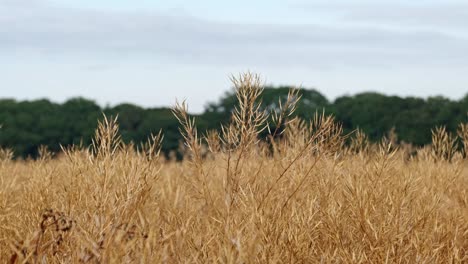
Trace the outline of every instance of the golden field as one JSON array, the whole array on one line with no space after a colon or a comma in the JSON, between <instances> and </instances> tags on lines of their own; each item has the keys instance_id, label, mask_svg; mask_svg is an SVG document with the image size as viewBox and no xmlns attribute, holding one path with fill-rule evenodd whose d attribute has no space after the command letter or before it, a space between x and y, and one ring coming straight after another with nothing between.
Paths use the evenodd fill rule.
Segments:
<instances>
[{"instance_id":1,"label":"golden field","mask_svg":"<svg viewBox=\"0 0 468 264\"><path fill-rule=\"evenodd\" d=\"M117 119L104 119L99 126L92 146L66 148L54 158L43 148L38 160L12 161L7 149L2 151L0 165L0 263L468 263L468 175L466 153L468 149L468 125L460 125L458 136L451 135L441 128L433 130L433 145L417 149L397 144L392 134L377 144L370 144L362 132L345 135L332 117L321 115L307 123L292 117L299 96L294 89L274 114L265 114L256 103L261 95L260 81L256 75L246 74L233 79L239 101L231 123L220 132L201 133L196 130L195 121L188 116L185 103L177 104L174 111L180 122L185 141L185 159L181 162L166 160L158 153L162 135L152 136L144 146L125 145L119 140ZM268 121L270 125L267 140L257 140Z\"/></svg>"}]
</instances>

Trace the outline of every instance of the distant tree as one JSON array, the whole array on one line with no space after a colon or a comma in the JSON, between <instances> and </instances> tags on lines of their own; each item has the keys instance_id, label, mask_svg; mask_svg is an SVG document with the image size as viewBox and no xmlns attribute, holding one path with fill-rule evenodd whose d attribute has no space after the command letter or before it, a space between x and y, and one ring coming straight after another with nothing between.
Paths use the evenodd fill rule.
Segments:
<instances>
[{"instance_id":1,"label":"distant tree","mask_svg":"<svg viewBox=\"0 0 468 264\"><path fill-rule=\"evenodd\" d=\"M120 132L125 143L132 141L137 145L146 140L151 133L157 133L162 130L165 137L162 149L167 156L170 151L178 150L181 139L179 124L169 108L157 108L145 109L132 104L120 104L116 106L102 108L93 101L82 98L73 98L62 104L53 103L47 100L19 101L8 99L0 99L0 146L14 149L17 157L37 156L37 150L40 145L47 145L51 151L60 151L60 145L80 144L89 145L98 121L103 113L109 116L119 115ZM376 141L394 128L400 140L423 146L431 141L431 128L443 125L451 132L455 132L459 123L468 121L468 94L457 102L440 96L424 99L412 97L403 98L395 96L387 96L376 93L362 93L351 96L342 96L332 102L315 90L301 88L299 92L302 97L297 106L296 115L309 121L317 111L335 114L337 121L342 122L345 132L350 132L358 127L368 134L370 139ZM200 135L209 129L219 129L221 125L230 121L231 114L237 103L234 91L232 90L223 95L217 102L209 103L201 115L195 116ZM261 98L262 109L266 111L278 111L279 107L278 98L285 102L290 87L282 86L277 88L273 87L266 87Z\"/></svg>"},{"instance_id":2,"label":"distant tree","mask_svg":"<svg viewBox=\"0 0 468 264\"><path fill-rule=\"evenodd\" d=\"M206 120L211 120L212 129L213 128L219 127L219 124L223 124L229 122L232 112L237 104L237 100L233 90L228 92L216 103L211 103L206 106L205 111L202 115L202 118ZM324 96L315 90L304 89L300 89L301 100L298 102L296 114L300 117L306 119L311 119L316 111L321 111L329 106L329 103L325 96ZM277 88L271 87L265 87L261 99L263 109L269 111L274 111L279 109L279 100L285 101L289 91L292 87L282 86Z\"/></svg>"},{"instance_id":3,"label":"distant tree","mask_svg":"<svg viewBox=\"0 0 468 264\"><path fill-rule=\"evenodd\" d=\"M131 104L120 104L116 106L111 108L106 108L104 111L106 115L111 116L118 116L118 119L120 131L123 141L127 143L131 141L138 142L145 141L144 137L141 132L141 126L145 118L146 110L138 106Z\"/></svg>"}]
</instances>

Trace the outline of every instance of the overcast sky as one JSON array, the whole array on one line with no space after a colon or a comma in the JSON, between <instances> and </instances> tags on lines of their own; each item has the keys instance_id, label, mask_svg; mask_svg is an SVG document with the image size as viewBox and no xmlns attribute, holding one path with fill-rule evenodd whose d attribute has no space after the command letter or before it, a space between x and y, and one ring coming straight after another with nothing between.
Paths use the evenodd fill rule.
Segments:
<instances>
[{"instance_id":1,"label":"overcast sky","mask_svg":"<svg viewBox=\"0 0 468 264\"><path fill-rule=\"evenodd\" d=\"M457 100L468 92L468 2L459 0L420 1L292 0L240 0L234 1L192 0L0 0L0 97L23 99L49 98L60 103L71 97L82 96L93 99L102 105L129 102L148 107L171 106L177 99L187 99L192 111L199 112L208 101L214 101L230 88L229 75L248 70L260 73L267 84L282 85L301 85L306 88L315 88L332 100L341 95L369 91L376 91L393 95L426 97L440 94Z\"/></svg>"}]
</instances>

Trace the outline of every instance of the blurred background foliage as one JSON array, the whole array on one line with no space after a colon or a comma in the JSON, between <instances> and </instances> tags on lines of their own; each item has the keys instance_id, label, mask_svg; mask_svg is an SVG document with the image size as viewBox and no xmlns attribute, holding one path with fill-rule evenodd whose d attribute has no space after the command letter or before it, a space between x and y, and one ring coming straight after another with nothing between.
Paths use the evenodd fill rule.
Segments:
<instances>
[{"instance_id":1,"label":"blurred background foliage","mask_svg":"<svg viewBox=\"0 0 468 264\"><path fill-rule=\"evenodd\" d=\"M108 116L119 116L120 131L123 139L127 143L132 141L137 145L146 140L150 133L158 133L161 129L164 134L163 151L167 156L171 151L178 152L181 138L178 129L179 125L169 108L144 108L131 104L121 104L111 107L101 107L93 101L82 98L73 98L60 105L47 100L17 101L10 99L0 100L0 146L13 149L17 157L37 157L38 147L44 145L54 152L60 151L60 145L89 145L97 124L103 113ZM467 121L468 103L468 95L457 101L438 96L425 99L412 97L403 98L395 96L388 96L376 93L362 93L351 96L343 96L331 101L314 89L300 89L302 97L295 114L306 120L311 119L316 111L333 114L343 125L346 134L359 127L375 142L394 128L399 140L420 146L431 142L431 128L443 125L451 132L455 132L459 123ZM207 103L203 113L195 115L198 128L201 133L211 129L220 129L220 125L229 122L231 112L236 104L235 93L232 91L227 93L216 102ZM261 100L264 110L274 111L279 108L278 98L286 99L290 87L266 87Z\"/></svg>"}]
</instances>

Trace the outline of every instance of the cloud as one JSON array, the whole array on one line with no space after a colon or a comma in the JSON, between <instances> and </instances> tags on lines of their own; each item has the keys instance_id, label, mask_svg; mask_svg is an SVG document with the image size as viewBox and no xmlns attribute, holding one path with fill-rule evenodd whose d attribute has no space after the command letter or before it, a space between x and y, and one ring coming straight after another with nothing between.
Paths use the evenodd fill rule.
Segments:
<instances>
[{"instance_id":1,"label":"cloud","mask_svg":"<svg viewBox=\"0 0 468 264\"><path fill-rule=\"evenodd\" d=\"M458 31L466 36L468 33L465 29L468 22L468 4L464 1L451 1L447 0L443 1L384 1L377 2L373 1L365 3L361 1L348 1L341 3L334 1L330 1L326 3L317 2L313 3L309 2L304 2L295 5L295 8L310 13L334 13L334 17L344 23L354 23L359 22L367 24L372 24L376 26L393 26L402 29L413 29L417 28L430 29L434 31L452 32L459 29L463 29L463 31Z\"/></svg>"},{"instance_id":2,"label":"cloud","mask_svg":"<svg viewBox=\"0 0 468 264\"><path fill-rule=\"evenodd\" d=\"M371 5L363 8L355 8L350 11L346 17L349 20L373 22L378 22L390 25L394 25L415 27L430 28L442 31L450 31L460 29L465 29L468 22L468 5L464 4L433 4L421 6L415 5L386 6L380 7Z\"/></svg>"},{"instance_id":3,"label":"cloud","mask_svg":"<svg viewBox=\"0 0 468 264\"><path fill-rule=\"evenodd\" d=\"M132 12L102 11L60 7L37 0L32 1L20 0L0 0L0 53L33 54L50 57L110 58L124 60L128 59L155 60L171 63L202 65L243 65L272 65L323 68L342 66L355 67L389 67L426 65L466 65L468 55L466 51L467 39L441 30L394 28L380 27L367 23L356 25L348 23L311 24L305 25L255 24L228 23L217 21L209 21L186 15L172 15L163 13L138 11ZM341 18L345 21L389 21L396 20L396 16L407 17L397 7L390 11L370 8L365 10L357 9L350 10ZM418 17L428 19L435 15L423 13L414 15Z\"/></svg>"}]
</instances>

